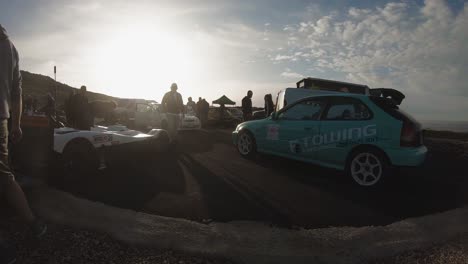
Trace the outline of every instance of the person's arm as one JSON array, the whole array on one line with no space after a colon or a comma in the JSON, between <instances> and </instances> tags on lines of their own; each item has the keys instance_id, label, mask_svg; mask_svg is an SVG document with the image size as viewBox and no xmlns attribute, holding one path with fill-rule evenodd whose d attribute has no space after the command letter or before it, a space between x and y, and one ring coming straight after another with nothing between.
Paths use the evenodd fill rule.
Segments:
<instances>
[{"instance_id":1,"label":"person's arm","mask_svg":"<svg viewBox=\"0 0 468 264\"><path fill-rule=\"evenodd\" d=\"M20 125L22 113L22 77L19 68L19 62L18 53L14 47L14 55L17 63L16 64L13 73L13 79L11 91L11 116L12 120L11 137L12 142L18 142L22 137L22 131Z\"/></svg>"}]
</instances>

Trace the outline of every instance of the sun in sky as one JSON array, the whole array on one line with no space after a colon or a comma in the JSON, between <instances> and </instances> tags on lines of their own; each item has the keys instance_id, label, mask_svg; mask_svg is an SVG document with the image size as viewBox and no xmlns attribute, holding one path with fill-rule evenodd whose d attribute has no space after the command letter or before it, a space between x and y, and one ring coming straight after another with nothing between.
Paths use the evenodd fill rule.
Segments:
<instances>
[{"instance_id":1,"label":"sun in sky","mask_svg":"<svg viewBox=\"0 0 468 264\"><path fill-rule=\"evenodd\" d=\"M161 97L161 92L168 90L171 83L178 82L181 87L189 87L196 83L205 62L201 57L202 50L188 36L166 27L161 27L147 21L138 23L113 27L105 37L96 40L96 48L94 52L94 70L98 77L95 84L101 87L109 87L114 93L124 97L155 97Z\"/></svg>"}]
</instances>

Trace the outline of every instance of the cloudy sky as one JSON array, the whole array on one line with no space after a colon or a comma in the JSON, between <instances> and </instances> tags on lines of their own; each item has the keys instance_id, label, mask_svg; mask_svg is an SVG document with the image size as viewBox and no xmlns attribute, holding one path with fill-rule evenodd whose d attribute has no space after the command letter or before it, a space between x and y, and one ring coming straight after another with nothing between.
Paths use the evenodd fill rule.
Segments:
<instances>
[{"instance_id":1,"label":"cloudy sky","mask_svg":"<svg viewBox=\"0 0 468 264\"><path fill-rule=\"evenodd\" d=\"M23 69L53 77L53 64L58 66L58 80L76 87L85 84L91 90L121 97L144 98L159 100L172 82L177 82L182 96L204 97L211 101L224 94L239 102L248 89L254 90L254 104L260 106L266 93L277 93L281 88L290 87L303 76L309 76L361 83L374 87L394 87L408 95L402 106L421 120L468 120L468 86L464 76L468 71L468 2L461 0L412 0L391 2L364 0L359 1L339 0L306 1L296 0L208 1L194 0L190 1L162 0L147 1L101 0L62 1L54 0L0 0L0 23L5 26L20 52Z\"/></svg>"}]
</instances>

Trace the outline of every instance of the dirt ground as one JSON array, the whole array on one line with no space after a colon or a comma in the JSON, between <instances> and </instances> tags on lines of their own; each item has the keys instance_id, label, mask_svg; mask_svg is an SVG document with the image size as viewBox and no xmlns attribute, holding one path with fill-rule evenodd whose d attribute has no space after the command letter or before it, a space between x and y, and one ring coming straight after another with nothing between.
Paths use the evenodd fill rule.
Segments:
<instances>
[{"instance_id":1,"label":"dirt ground","mask_svg":"<svg viewBox=\"0 0 468 264\"><path fill-rule=\"evenodd\" d=\"M158 215L184 218L201 222L257 221L283 227L319 228L333 226L353 226L384 225L407 218L441 212L468 204L468 195L465 191L468 187L468 170L464 164L468 157L467 145L452 140L432 139L425 140L429 150L428 158L421 168L395 170L381 188L371 189L359 188L341 172L304 163L261 154L255 161L241 158L232 144L229 130L206 130L201 131L186 131L182 133L177 147L169 152L158 155L136 158L126 156L123 161L95 175L81 176L72 181L53 184L63 190L93 201L99 201L110 205Z\"/></svg>"},{"instance_id":2,"label":"dirt ground","mask_svg":"<svg viewBox=\"0 0 468 264\"><path fill-rule=\"evenodd\" d=\"M414 263L435 264L444 264L448 263L453 264L464 264L468 263L468 234L460 234L460 236L452 240L441 243L438 243L433 246L426 249L407 251L398 255L381 259L379 259L369 262L369 264L410 264Z\"/></svg>"},{"instance_id":3,"label":"dirt ground","mask_svg":"<svg viewBox=\"0 0 468 264\"><path fill-rule=\"evenodd\" d=\"M127 245L117 241L104 233L56 225L49 223L48 232L40 241L33 240L29 237L27 229L22 225L18 224L18 220L12 216L0 219L0 230L2 230L2 237L7 239L8 243L13 244L16 250L18 264L64 264L68 263L73 264L98 263L113 264L143 264L147 263L162 264L222 264L234 263L228 260L219 259L207 256L195 256L169 250L160 250L153 248L147 248Z\"/></svg>"}]
</instances>

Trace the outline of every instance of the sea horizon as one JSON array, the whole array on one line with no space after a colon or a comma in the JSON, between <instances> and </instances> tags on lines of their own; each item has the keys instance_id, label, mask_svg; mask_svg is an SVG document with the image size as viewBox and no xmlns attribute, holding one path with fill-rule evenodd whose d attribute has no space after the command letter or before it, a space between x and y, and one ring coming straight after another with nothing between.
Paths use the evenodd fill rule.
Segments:
<instances>
[{"instance_id":1,"label":"sea horizon","mask_svg":"<svg viewBox=\"0 0 468 264\"><path fill-rule=\"evenodd\" d=\"M422 124L423 129L428 129L440 131L464 132L468 132L468 121L453 121L433 120L420 120L421 126Z\"/></svg>"}]
</instances>

